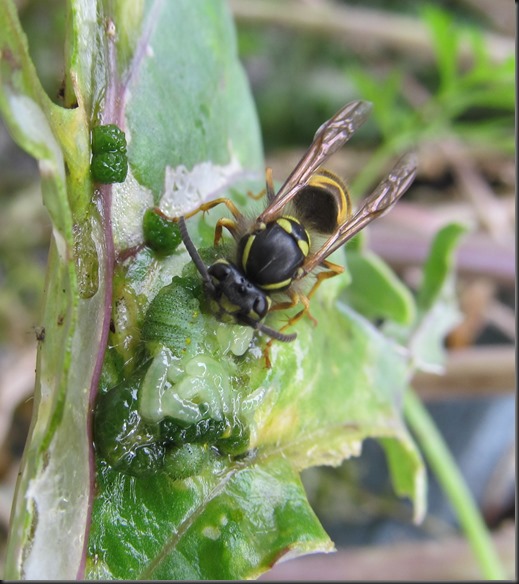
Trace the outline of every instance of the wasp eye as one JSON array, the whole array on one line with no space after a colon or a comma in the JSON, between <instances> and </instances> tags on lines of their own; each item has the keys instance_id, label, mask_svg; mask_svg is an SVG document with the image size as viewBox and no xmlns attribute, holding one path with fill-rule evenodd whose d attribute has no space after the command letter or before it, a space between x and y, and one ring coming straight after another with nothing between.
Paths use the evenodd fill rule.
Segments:
<instances>
[{"instance_id":1,"label":"wasp eye","mask_svg":"<svg viewBox=\"0 0 519 584\"><path fill-rule=\"evenodd\" d=\"M257 296L254 301L253 304L253 308L254 312L258 315L260 319L264 317L266 315L268 308L267 302L265 297L263 296Z\"/></svg>"},{"instance_id":2,"label":"wasp eye","mask_svg":"<svg viewBox=\"0 0 519 584\"><path fill-rule=\"evenodd\" d=\"M221 262L217 262L210 266L208 271L210 275L219 281L224 281L227 277L231 271L231 267L226 263Z\"/></svg>"}]
</instances>

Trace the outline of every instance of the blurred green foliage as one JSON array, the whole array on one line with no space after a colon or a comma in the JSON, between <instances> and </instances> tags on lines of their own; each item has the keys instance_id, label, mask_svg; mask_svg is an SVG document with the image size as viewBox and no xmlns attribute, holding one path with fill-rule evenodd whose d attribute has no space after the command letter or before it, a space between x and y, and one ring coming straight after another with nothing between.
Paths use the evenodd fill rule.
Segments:
<instances>
[{"instance_id":1,"label":"blurred green foliage","mask_svg":"<svg viewBox=\"0 0 519 584\"><path fill-rule=\"evenodd\" d=\"M393 156L402 149L447 135L453 135L467 142L482 145L491 152L514 153L515 60L512 56L500 64L489 59L483 34L490 27L482 15L463 3L449 1L433 2L362 0L337 3L415 15L428 26L437 58L426 67L412 59L412 55L379 55L379 59L356 51L336 37L315 36L281 28L239 23L238 30L240 54L247 69L259 112L266 153L277 148L309 144L316 127L347 101L360 98L372 100L375 105L371 120L355 139L356 145L372 149L373 157L352 183L352 191L361 193ZM25 334L32 338L31 325L37 325L40 292L43 287L44 268L49 227L45 212L33 189L15 194L16 190L37 179L37 166L11 142L2 125L0 147L3 164L0 179L0 195L4 209L0 242L0 280L2 284L0 307L0 338L12 337L13 321L23 323ZM66 17L63 2L56 0L44 3L30 0L20 5L20 17L28 38L30 52L43 85L52 99L58 102L64 71L63 43ZM415 76L430 96L419 108L409 103L402 91L402 84L409 73ZM475 57L473 64L467 69L460 68L455 57L462 39L468 39ZM38 230L8 229L9 225L20 225L25 221L38 224Z\"/></svg>"},{"instance_id":2,"label":"blurred green foliage","mask_svg":"<svg viewBox=\"0 0 519 584\"><path fill-rule=\"evenodd\" d=\"M238 27L240 53L247 70L258 108L266 152L283 147L308 145L317 127L344 103L358 98L372 100L375 105L371 120L355 139L356 145L370 150L374 155L354 180L352 190L362 192L398 152L449 136L485 148L490 154L501 153L512 156L515 148L515 60L513 56L498 64L488 56L484 34L490 27L483 17L463 3L445 0L433 2L370 0L348 0L337 4L400 12L418 17L429 31L435 57L426 67L411 55L381 54L377 56L360 53L331 34L329 38L273 27L245 24ZM44 286L44 275L50 225L32 182L38 180L36 165L11 143L1 125L0 153L3 157L0 190L3 212L0 221L0 339L1 345L35 343L33 327L38 324L40 295ZM60 102L60 89L64 72L63 46L65 17L64 3L58 0L43 3L31 0L21 3L20 16L29 40L30 51L43 85L53 101ZM423 90L421 103L411 102L403 87L410 76ZM461 67L456 57L464 40L471 46L474 59L469 67ZM353 461L343 471L354 475L361 472ZM348 498L343 494L338 504Z\"/></svg>"},{"instance_id":3,"label":"blurred green foliage","mask_svg":"<svg viewBox=\"0 0 519 584\"><path fill-rule=\"evenodd\" d=\"M352 189L362 191L387 164L387 160L403 150L454 135L468 143L483 144L489 151L510 154L514 152L515 72L515 59L513 55L498 64L491 59L486 46L485 30L481 17L454 2L343 2L342 4L389 10L397 8L415 15L428 31L435 57L427 66L410 54L386 54L381 51L376 57L355 51L335 36L313 35L271 27L266 29L245 25L239 29L241 55L249 72L257 103L264 136L266 150L309 143L314 130L327 115L351 99L367 99L374 103L372 119L355 139L355 144L375 148L371 162L359 173ZM473 62L467 67L459 64L461 47L465 42L471 47ZM419 85L420 104L413 103L405 86L409 82Z\"/></svg>"}]
</instances>

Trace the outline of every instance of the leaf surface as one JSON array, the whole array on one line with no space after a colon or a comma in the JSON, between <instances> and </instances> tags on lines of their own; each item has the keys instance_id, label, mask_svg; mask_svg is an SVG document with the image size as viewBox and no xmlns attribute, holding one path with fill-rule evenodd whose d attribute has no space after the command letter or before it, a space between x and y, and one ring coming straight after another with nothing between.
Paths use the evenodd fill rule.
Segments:
<instances>
[{"instance_id":1,"label":"leaf surface","mask_svg":"<svg viewBox=\"0 0 519 584\"><path fill-rule=\"evenodd\" d=\"M388 454L396 491L414 500L417 518L423 511L424 486L422 461L401 419L401 401L411 369L405 352L337 298L341 283L325 285L311 305L318 327L306 319L297 324L298 340L290 345L275 343L271 349L272 369L266 370L261 351L265 340L256 337L245 355L233 354L222 339L234 342L239 334L202 309L192 336L174 348L203 363L211 359L238 401L257 396L249 411L252 432L249 452L243 458L217 455L195 477L173 481L165 472L138 478L120 473L98 458L95 491L90 415L99 382L102 394L132 375L144 347L141 335L148 307L159 290L187 270L199 279L182 246L168 258L159 258L143 245L142 220L147 208L158 204L166 214L184 213L212 197L229 194L240 208L252 214L263 204L252 202L245 192L262 188L263 165L259 129L247 83L238 60L232 20L225 3L212 0L137 2L130 14L125 2L70 1L65 103L75 107L67 110L51 103L39 87L11 1L1 5L8 26L2 34L2 55L8 46L12 58L2 60L2 110L11 131L21 146L41 161L44 200L54 225L43 319L47 334L39 355L34 421L19 485L10 541L7 575L11 578L74 578L85 571L88 578L234 579L256 577L281 557L314 551L330 551L333 546L308 504L298 472L311 465L340 464L344 458L359 454L365 437L380 438ZM93 185L89 172L91 127L110 123L116 124L127 134L129 171L124 184ZM205 220L199 217L188 222L196 246L211 246L215 221L219 214L215 211ZM109 348L101 371L107 339Z\"/></svg>"}]
</instances>

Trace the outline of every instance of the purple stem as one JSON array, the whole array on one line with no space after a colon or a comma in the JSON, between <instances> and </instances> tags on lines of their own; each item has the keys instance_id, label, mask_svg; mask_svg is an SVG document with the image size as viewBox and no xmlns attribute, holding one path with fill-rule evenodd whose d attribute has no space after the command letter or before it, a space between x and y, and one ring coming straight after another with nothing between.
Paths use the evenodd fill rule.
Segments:
<instances>
[{"instance_id":1,"label":"purple stem","mask_svg":"<svg viewBox=\"0 0 519 584\"><path fill-rule=\"evenodd\" d=\"M84 580L86 563L92 518L95 482L95 456L93 446L93 418L95 403L109 335L112 309L113 277L116 258L113 236L111 212L112 202L112 185L104 184L98 187L100 213L104 235L105 251L104 280L105 284L104 313L98 352L90 385L87 427L87 437L89 449L89 491L86 522L82 557L78 568L76 580ZM149 40L158 21L164 0L155 0L150 10L134 52L132 61L123 80L118 76L115 28L113 21L109 19L107 26L107 84L105 98L105 105L102 117L102 124L115 124L124 131L125 127L125 106L126 90L136 77L148 51Z\"/></svg>"}]
</instances>

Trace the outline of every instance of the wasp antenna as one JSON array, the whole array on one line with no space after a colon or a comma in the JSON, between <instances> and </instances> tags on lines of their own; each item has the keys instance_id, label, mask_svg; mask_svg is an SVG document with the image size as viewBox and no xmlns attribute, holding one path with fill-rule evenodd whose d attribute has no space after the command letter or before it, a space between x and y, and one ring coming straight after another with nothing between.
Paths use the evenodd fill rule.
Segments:
<instances>
[{"instance_id":1,"label":"wasp antenna","mask_svg":"<svg viewBox=\"0 0 519 584\"><path fill-rule=\"evenodd\" d=\"M184 217L182 215L178 220L179 229L184 244L193 262L197 268L205 282L212 285L211 279L207 268L191 239L188 232Z\"/></svg>"},{"instance_id":2,"label":"wasp antenna","mask_svg":"<svg viewBox=\"0 0 519 584\"><path fill-rule=\"evenodd\" d=\"M255 328L269 336L274 339L283 342L290 342L294 341L298 334L294 333L288 335L284 334L261 323L256 323Z\"/></svg>"}]
</instances>

